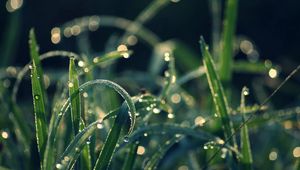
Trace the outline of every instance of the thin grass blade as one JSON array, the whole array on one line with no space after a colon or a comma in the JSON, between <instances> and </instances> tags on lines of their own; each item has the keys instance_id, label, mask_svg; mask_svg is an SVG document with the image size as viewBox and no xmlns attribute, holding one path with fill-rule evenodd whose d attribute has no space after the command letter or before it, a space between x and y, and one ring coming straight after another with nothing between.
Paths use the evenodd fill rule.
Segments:
<instances>
[{"instance_id":1,"label":"thin grass blade","mask_svg":"<svg viewBox=\"0 0 300 170\"><path fill-rule=\"evenodd\" d=\"M203 61L210 89L216 109L216 111L222 122L222 124L224 131L224 135L226 139L229 138L234 131L232 123L229 116L229 111L227 102L225 94L222 85L218 76L216 72L216 69L214 63L210 54L208 50L208 46L206 45L205 41L202 36L200 40L201 52L202 50ZM234 137L230 139L230 144L235 147L236 147L236 141Z\"/></svg>"},{"instance_id":2,"label":"thin grass blade","mask_svg":"<svg viewBox=\"0 0 300 170\"><path fill-rule=\"evenodd\" d=\"M220 75L220 79L225 82L231 81L232 73L233 54L234 36L236 27L237 13L238 4L238 0L227 0L226 6L225 17L222 39L222 49L220 61L220 69L219 71Z\"/></svg>"},{"instance_id":3,"label":"thin grass blade","mask_svg":"<svg viewBox=\"0 0 300 170\"><path fill-rule=\"evenodd\" d=\"M71 100L71 113L73 132L75 136L79 131L80 121L81 115L80 110L81 112L80 106L81 108L80 99L80 94L75 92L79 90L79 83L78 76L75 65L74 58L72 58L70 59L69 70L69 80L68 84L69 92L69 96Z\"/></svg>"},{"instance_id":4,"label":"thin grass blade","mask_svg":"<svg viewBox=\"0 0 300 170\"><path fill-rule=\"evenodd\" d=\"M250 139L249 140L248 126L246 123L241 129L240 135L241 147L241 152L242 156L241 161L241 165L242 169L249 170L253 169L252 168L252 163L253 163L251 150ZM245 115L245 96L249 95L249 90L247 87L243 87L241 95L241 103L240 107L242 115L242 118L243 122L246 120Z\"/></svg>"},{"instance_id":5,"label":"thin grass blade","mask_svg":"<svg viewBox=\"0 0 300 170\"><path fill-rule=\"evenodd\" d=\"M138 146L139 146L139 142L134 142L136 143L132 143L128 146L130 146L129 149L129 151L126 158L125 157L125 162L123 166L122 170L130 170L134 169L134 164L136 159Z\"/></svg>"},{"instance_id":6,"label":"thin grass blade","mask_svg":"<svg viewBox=\"0 0 300 170\"><path fill-rule=\"evenodd\" d=\"M47 130L46 114L44 96L43 75L38 53L38 49L33 28L30 32L30 42L29 40L31 58L32 58L31 74L32 90L33 101L34 107L35 121L36 135L40 157L40 160L43 160L44 154L47 139L48 129Z\"/></svg>"}]
</instances>

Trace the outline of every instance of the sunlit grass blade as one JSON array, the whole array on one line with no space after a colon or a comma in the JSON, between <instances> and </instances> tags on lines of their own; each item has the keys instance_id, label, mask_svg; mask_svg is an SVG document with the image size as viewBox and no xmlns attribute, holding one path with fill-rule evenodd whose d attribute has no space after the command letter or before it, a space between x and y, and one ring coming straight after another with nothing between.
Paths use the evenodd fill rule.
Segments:
<instances>
[{"instance_id":1,"label":"sunlit grass blade","mask_svg":"<svg viewBox=\"0 0 300 170\"><path fill-rule=\"evenodd\" d=\"M233 133L234 131L231 120L230 121L228 106L225 94L221 83L216 71L214 63L210 54L208 50L208 47L203 38L204 37L201 37L200 42L201 52L202 50L203 61L205 68L206 74L208 81L210 89L216 109L216 111L222 122L223 129L224 131L224 135L226 139L230 137ZM230 144L235 147L236 147L236 141L234 137L230 139Z\"/></svg>"},{"instance_id":2,"label":"sunlit grass blade","mask_svg":"<svg viewBox=\"0 0 300 170\"><path fill-rule=\"evenodd\" d=\"M116 148L117 143L120 137L121 131L128 118L128 109L125 103L123 103L120 109L120 113L117 116L110 131L103 147L97 160L95 165L94 170L101 170L108 169L110 163L113 155ZM124 140L127 140L126 137L124 137Z\"/></svg>"},{"instance_id":3,"label":"sunlit grass blade","mask_svg":"<svg viewBox=\"0 0 300 170\"><path fill-rule=\"evenodd\" d=\"M30 39L29 41L31 58L32 58L31 74L32 90L33 102L34 106L35 122L36 135L39 153L40 155L40 160L43 160L44 154L47 138L48 131L47 127L46 114L44 97L43 78L42 68L41 67L38 53L38 49L33 29L30 32Z\"/></svg>"},{"instance_id":4,"label":"sunlit grass blade","mask_svg":"<svg viewBox=\"0 0 300 170\"><path fill-rule=\"evenodd\" d=\"M68 84L69 92L69 96L71 100L71 113L73 132L75 136L77 134L79 130L79 127L81 116L80 110L81 112L80 105L81 107L80 100L80 94L75 92L79 90L79 83L78 76L75 65L74 58L72 58L70 59L69 70L69 80Z\"/></svg>"},{"instance_id":5,"label":"sunlit grass blade","mask_svg":"<svg viewBox=\"0 0 300 170\"><path fill-rule=\"evenodd\" d=\"M226 4L225 15L223 33L222 38L220 64L220 71L219 69L220 78L222 81L227 82L231 80L232 74L233 54L234 36L236 27L237 13L238 4L238 0L227 0Z\"/></svg>"},{"instance_id":6,"label":"sunlit grass blade","mask_svg":"<svg viewBox=\"0 0 300 170\"><path fill-rule=\"evenodd\" d=\"M130 170L134 169L134 164L136 159L138 146L139 146L139 142L134 142L136 143L131 143L129 146L129 151L125 159L125 162L123 166L122 170Z\"/></svg>"},{"instance_id":7,"label":"sunlit grass blade","mask_svg":"<svg viewBox=\"0 0 300 170\"><path fill-rule=\"evenodd\" d=\"M252 168L252 162L253 164L251 149L250 140L249 138L248 127L246 123L241 129L240 135L241 147L241 152L242 156L241 161L241 165L242 169L249 170L253 169ZM244 123L245 120L245 96L249 95L249 91L247 87L243 87L241 95L241 103L240 107L242 115L242 119Z\"/></svg>"}]
</instances>

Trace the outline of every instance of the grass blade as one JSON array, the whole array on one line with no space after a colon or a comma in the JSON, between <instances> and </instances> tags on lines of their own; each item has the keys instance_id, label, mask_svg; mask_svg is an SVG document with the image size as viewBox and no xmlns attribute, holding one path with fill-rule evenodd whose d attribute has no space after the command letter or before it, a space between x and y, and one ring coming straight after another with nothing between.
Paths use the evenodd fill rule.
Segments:
<instances>
[{"instance_id":1,"label":"grass blade","mask_svg":"<svg viewBox=\"0 0 300 170\"><path fill-rule=\"evenodd\" d=\"M72 58L70 59L69 70L69 81L68 85L69 89L69 95L71 102L71 112L72 124L74 135L75 135L79 132L79 128L81 115L80 110L81 112L80 105L80 94L75 92L79 90L79 83L78 76L75 65L74 58Z\"/></svg>"},{"instance_id":2,"label":"grass blade","mask_svg":"<svg viewBox=\"0 0 300 170\"><path fill-rule=\"evenodd\" d=\"M200 43L203 59L203 61L210 89L216 109L217 113L220 118L222 122L222 126L224 130L224 135L226 139L229 138L234 131L232 123L229 116L228 106L225 94L221 83L216 71L212 58L208 50L208 47L205 42L203 38L201 36ZM231 138L230 140L230 144L235 147L236 147L236 142L235 138Z\"/></svg>"},{"instance_id":3,"label":"grass blade","mask_svg":"<svg viewBox=\"0 0 300 170\"><path fill-rule=\"evenodd\" d=\"M84 170L90 170L92 167L91 163L90 150L90 145L85 145L82 151L82 153L80 159L80 168ZM81 118L80 131L84 130L85 126L85 124L83 120Z\"/></svg>"},{"instance_id":4,"label":"grass blade","mask_svg":"<svg viewBox=\"0 0 300 170\"><path fill-rule=\"evenodd\" d=\"M234 37L236 26L237 14L238 0L227 0L225 15L222 44L222 49L220 61L220 79L225 82L227 82L231 80L232 73L233 53L233 45Z\"/></svg>"},{"instance_id":5,"label":"grass blade","mask_svg":"<svg viewBox=\"0 0 300 170\"><path fill-rule=\"evenodd\" d=\"M114 152L116 148L117 143L120 137L121 131L123 126L126 122L128 118L128 109L125 103L123 103L121 107L120 111L115 120L111 130L110 131L103 147L97 160L95 165L94 170L101 170L108 169L110 163ZM123 140L127 140L125 136Z\"/></svg>"},{"instance_id":6,"label":"grass blade","mask_svg":"<svg viewBox=\"0 0 300 170\"><path fill-rule=\"evenodd\" d=\"M125 170L130 170L134 169L134 164L136 159L138 146L139 146L139 142L134 142L136 143L132 143L128 146L130 146L129 151L125 160L125 162L122 169Z\"/></svg>"},{"instance_id":7,"label":"grass blade","mask_svg":"<svg viewBox=\"0 0 300 170\"><path fill-rule=\"evenodd\" d=\"M40 155L40 160L43 160L44 153L45 149L48 131L46 121L46 114L44 98L43 77L42 69L40 63L37 44L36 42L35 35L33 29L31 29L30 34L30 39L29 43L30 47L30 52L32 60L31 74L32 90L33 101L34 107L35 121L36 135L39 153ZM42 162L41 165L42 167Z\"/></svg>"},{"instance_id":8,"label":"grass blade","mask_svg":"<svg viewBox=\"0 0 300 170\"><path fill-rule=\"evenodd\" d=\"M241 140L241 150L242 156L241 161L242 165L242 169L249 170L253 169L252 168L252 162L253 164L252 157L251 148L250 143L248 131L248 126L246 123L241 129L240 135L241 137L240 142ZM245 120L245 96L249 94L249 91L247 87L243 87L241 95L241 103L240 108L242 113L242 117L243 123Z\"/></svg>"}]
</instances>

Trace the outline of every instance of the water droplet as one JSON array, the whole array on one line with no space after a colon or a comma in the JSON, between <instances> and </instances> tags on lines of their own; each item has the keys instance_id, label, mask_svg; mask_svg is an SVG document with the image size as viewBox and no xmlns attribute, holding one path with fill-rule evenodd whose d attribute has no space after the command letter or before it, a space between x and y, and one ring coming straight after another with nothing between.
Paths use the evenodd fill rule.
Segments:
<instances>
[{"instance_id":1,"label":"water droplet","mask_svg":"<svg viewBox=\"0 0 300 170\"><path fill-rule=\"evenodd\" d=\"M73 82L69 82L68 85L68 87L73 88L71 87L75 87L74 86Z\"/></svg>"},{"instance_id":2,"label":"water droplet","mask_svg":"<svg viewBox=\"0 0 300 170\"><path fill-rule=\"evenodd\" d=\"M160 109L156 108L154 108L153 111L154 114L158 114L162 111Z\"/></svg>"},{"instance_id":3,"label":"water droplet","mask_svg":"<svg viewBox=\"0 0 300 170\"><path fill-rule=\"evenodd\" d=\"M33 69L32 65L29 65L29 69L32 70Z\"/></svg>"},{"instance_id":4,"label":"water droplet","mask_svg":"<svg viewBox=\"0 0 300 170\"><path fill-rule=\"evenodd\" d=\"M209 47L207 46L205 46L205 50L209 50Z\"/></svg>"},{"instance_id":5,"label":"water droplet","mask_svg":"<svg viewBox=\"0 0 300 170\"><path fill-rule=\"evenodd\" d=\"M244 92L242 92L244 96L250 95L249 94L249 89L246 87L245 87L241 90Z\"/></svg>"},{"instance_id":6,"label":"water droplet","mask_svg":"<svg viewBox=\"0 0 300 170\"><path fill-rule=\"evenodd\" d=\"M97 122L97 128L99 129L103 129L103 125L100 121L98 124Z\"/></svg>"},{"instance_id":7,"label":"water droplet","mask_svg":"<svg viewBox=\"0 0 300 170\"><path fill-rule=\"evenodd\" d=\"M174 114L170 113L167 115L169 119L172 119L176 116Z\"/></svg>"},{"instance_id":8,"label":"water droplet","mask_svg":"<svg viewBox=\"0 0 300 170\"><path fill-rule=\"evenodd\" d=\"M129 140L128 136L125 136L123 141L126 143L130 141Z\"/></svg>"},{"instance_id":9,"label":"water droplet","mask_svg":"<svg viewBox=\"0 0 300 170\"><path fill-rule=\"evenodd\" d=\"M144 133L144 136L147 137L149 135L146 133Z\"/></svg>"},{"instance_id":10,"label":"water droplet","mask_svg":"<svg viewBox=\"0 0 300 170\"><path fill-rule=\"evenodd\" d=\"M65 156L64 159L64 161L68 162L70 159L68 156Z\"/></svg>"},{"instance_id":11,"label":"water droplet","mask_svg":"<svg viewBox=\"0 0 300 170\"><path fill-rule=\"evenodd\" d=\"M79 152L80 150L77 146L75 149L76 152Z\"/></svg>"},{"instance_id":12,"label":"water droplet","mask_svg":"<svg viewBox=\"0 0 300 170\"><path fill-rule=\"evenodd\" d=\"M56 168L58 169L62 169L64 167L60 164L56 164Z\"/></svg>"},{"instance_id":13,"label":"water droplet","mask_svg":"<svg viewBox=\"0 0 300 170\"><path fill-rule=\"evenodd\" d=\"M215 112L214 117L218 117L218 114L216 113Z\"/></svg>"},{"instance_id":14,"label":"water droplet","mask_svg":"<svg viewBox=\"0 0 300 170\"><path fill-rule=\"evenodd\" d=\"M37 100L41 99L40 98L40 96L38 95L34 95L34 99Z\"/></svg>"},{"instance_id":15,"label":"water droplet","mask_svg":"<svg viewBox=\"0 0 300 170\"><path fill-rule=\"evenodd\" d=\"M170 73L167 71L165 71L164 74L165 77L170 77Z\"/></svg>"},{"instance_id":16,"label":"water droplet","mask_svg":"<svg viewBox=\"0 0 300 170\"><path fill-rule=\"evenodd\" d=\"M152 109L150 107L146 107L146 110L149 111Z\"/></svg>"},{"instance_id":17,"label":"water droplet","mask_svg":"<svg viewBox=\"0 0 300 170\"><path fill-rule=\"evenodd\" d=\"M174 136L178 138L182 136L180 134L176 134L176 135Z\"/></svg>"},{"instance_id":18,"label":"water droplet","mask_svg":"<svg viewBox=\"0 0 300 170\"><path fill-rule=\"evenodd\" d=\"M206 151L208 148L208 146L204 145L203 149L204 148Z\"/></svg>"}]
</instances>

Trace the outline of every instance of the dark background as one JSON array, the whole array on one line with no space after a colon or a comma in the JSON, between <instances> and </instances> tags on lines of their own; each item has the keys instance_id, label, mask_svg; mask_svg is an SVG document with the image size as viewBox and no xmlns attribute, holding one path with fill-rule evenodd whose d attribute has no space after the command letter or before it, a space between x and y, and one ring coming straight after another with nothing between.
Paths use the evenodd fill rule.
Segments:
<instances>
[{"instance_id":1,"label":"dark background","mask_svg":"<svg viewBox=\"0 0 300 170\"><path fill-rule=\"evenodd\" d=\"M262 58L268 58L278 63L288 60L293 63L299 61L300 29L300 1L296 0L253 0L249 1L243 0L239 0L239 6L237 30L237 35L244 35L253 40L258 48ZM20 34L13 50L17 52L12 56L12 60L11 64L16 64L20 65L28 61L28 52L27 48L28 32L31 27L35 28L39 43L42 51L57 49L50 41L50 31L52 27L59 26L68 21L78 17L92 15L109 15L118 16L130 19L134 19L151 1L146 1L134 0L130 1L126 0L103 0L99 1L93 0L46 0L44 1L24 0L23 5L19 11L20 15ZM209 9L208 0L182 0L178 3L172 3L159 12L146 26L151 30L161 37L162 40L167 40L171 38L176 38L181 40L199 52L198 45L199 36L203 35L206 39L210 39L211 29L211 17ZM5 27L9 21L9 18L17 12L7 13L5 6L6 1L1 1L0 39L3 39ZM103 45L107 39L100 36ZM77 51L68 45L69 50Z\"/></svg>"}]
</instances>

